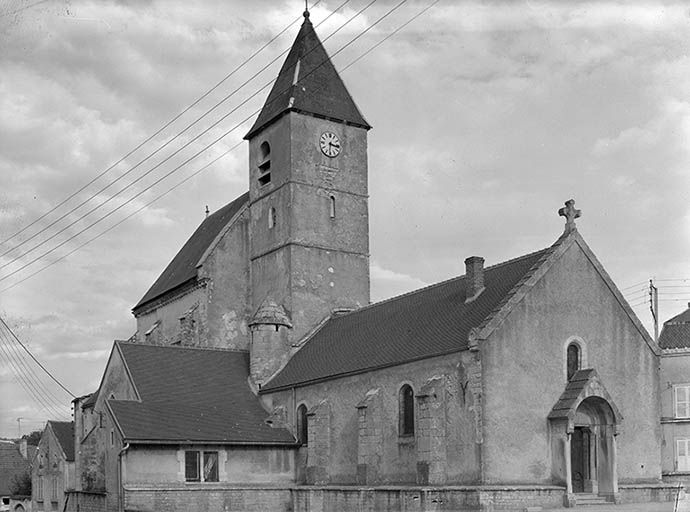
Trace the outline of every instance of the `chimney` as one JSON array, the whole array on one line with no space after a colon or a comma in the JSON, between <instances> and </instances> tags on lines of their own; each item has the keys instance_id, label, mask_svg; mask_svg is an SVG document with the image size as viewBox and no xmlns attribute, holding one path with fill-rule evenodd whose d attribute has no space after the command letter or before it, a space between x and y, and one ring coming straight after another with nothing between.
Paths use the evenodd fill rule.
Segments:
<instances>
[{"instance_id":1,"label":"chimney","mask_svg":"<svg viewBox=\"0 0 690 512\"><path fill-rule=\"evenodd\" d=\"M20 441L19 449L21 454L24 459L27 459L28 456L27 451L27 439L23 438Z\"/></svg>"},{"instance_id":2,"label":"chimney","mask_svg":"<svg viewBox=\"0 0 690 512\"><path fill-rule=\"evenodd\" d=\"M472 256L465 259L466 271L466 275L465 279L466 283L466 303L472 302L482 293L485 288L484 283L484 268L483 270L484 258L477 256Z\"/></svg>"}]
</instances>

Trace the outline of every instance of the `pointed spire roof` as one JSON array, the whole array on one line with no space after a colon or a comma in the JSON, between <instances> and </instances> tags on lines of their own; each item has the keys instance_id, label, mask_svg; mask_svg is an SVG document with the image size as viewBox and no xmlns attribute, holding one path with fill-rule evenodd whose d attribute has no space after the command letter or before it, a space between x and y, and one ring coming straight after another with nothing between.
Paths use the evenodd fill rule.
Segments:
<instances>
[{"instance_id":1,"label":"pointed spire roof","mask_svg":"<svg viewBox=\"0 0 690 512\"><path fill-rule=\"evenodd\" d=\"M255 123L244 138L249 139L266 126L288 111L295 111L322 117L367 129L371 128L358 109L320 41L309 18L309 12L305 11L305 19L267 99Z\"/></svg>"}]
</instances>

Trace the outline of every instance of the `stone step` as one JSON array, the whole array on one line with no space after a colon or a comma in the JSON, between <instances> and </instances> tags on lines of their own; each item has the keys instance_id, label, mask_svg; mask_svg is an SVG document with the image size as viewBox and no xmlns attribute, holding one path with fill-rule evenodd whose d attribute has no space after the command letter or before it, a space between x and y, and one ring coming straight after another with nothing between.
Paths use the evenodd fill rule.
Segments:
<instances>
[{"instance_id":1,"label":"stone step","mask_svg":"<svg viewBox=\"0 0 690 512\"><path fill-rule=\"evenodd\" d=\"M610 502L606 500L606 498L593 494L578 493L576 496L576 505L579 506L605 505L610 504Z\"/></svg>"}]
</instances>

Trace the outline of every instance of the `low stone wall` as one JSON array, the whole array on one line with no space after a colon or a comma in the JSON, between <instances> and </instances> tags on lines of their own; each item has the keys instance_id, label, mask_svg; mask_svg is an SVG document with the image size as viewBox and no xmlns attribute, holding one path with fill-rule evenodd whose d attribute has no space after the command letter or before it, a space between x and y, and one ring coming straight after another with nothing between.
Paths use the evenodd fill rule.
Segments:
<instances>
[{"instance_id":1,"label":"low stone wall","mask_svg":"<svg viewBox=\"0 0 690 512\"><path fill-rule=\"evenodd\" d=\"M659 502L672 502L676 500L676 496L679 495L679 499L684 499L685 495L683 487L679 487L678 483L661 483L657 484L652 483L648 484L619 484L619 493L621 503L636 503Z\"/></svg>"},{"instance_id":2,"label":"low stone wall","mask_svg":"<svg viewBox=\"0 0 690 512\"><path fill-rule=\"evenodd\" d=\"M390 486L364 487L335 486L306 486L293 488L294 512L349 512L372 511L417 512L437 511L441 512L502 511L522 511L529 507L538 506L549 508L562 507L565 488L553 486L478 486L410 487Z\"/></svg>"},{"instance_id":3,"label":"low stone wall","mask_svg":"<svg viewBox=\"0 0 690 512\"><path fill-rule=\"evenodd\" d=\"M289 487L261 486L230 486L222 484L196 484L183 487L172 486L140 487L125 487L125 512L152 512L157 511L178 512L262 512L266 511L277 512L290 512L292 508L292 492Z\"/></svg>"}]
</instances>

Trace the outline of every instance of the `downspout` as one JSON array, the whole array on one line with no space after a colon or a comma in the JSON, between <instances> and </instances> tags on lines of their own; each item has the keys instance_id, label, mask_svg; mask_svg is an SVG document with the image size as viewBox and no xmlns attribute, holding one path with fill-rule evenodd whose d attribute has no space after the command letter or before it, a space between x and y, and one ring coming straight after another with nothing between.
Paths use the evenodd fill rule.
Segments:
<instances>
[{"instance_id":1,"label":"downspout","mask_svg":"<svg viewBox=\"0 0 690 512\"><path fill-rule=\"evenodd\" d=\"M124 447L119 451L118 456L118 473L117 471L118 479L118 491L119 495L118 498L119 512L124 512L124 495L122 467L122 457L129 448L131 444L125 443Z\"/></svg>"}]
</instances>

